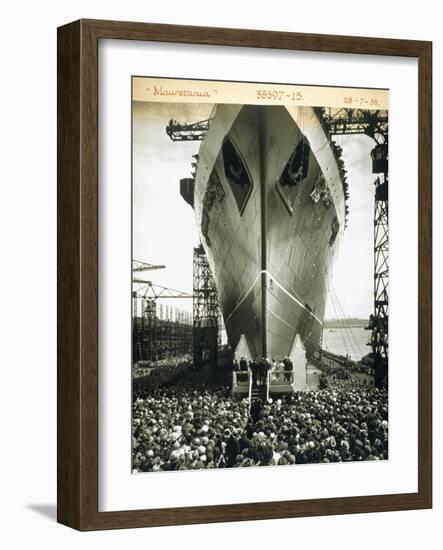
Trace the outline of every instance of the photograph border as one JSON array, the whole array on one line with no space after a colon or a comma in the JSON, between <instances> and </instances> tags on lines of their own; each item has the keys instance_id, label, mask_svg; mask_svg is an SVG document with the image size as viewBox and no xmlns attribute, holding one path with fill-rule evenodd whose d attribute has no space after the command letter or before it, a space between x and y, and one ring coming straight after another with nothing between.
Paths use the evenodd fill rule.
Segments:
<instances>
[{"instance_id":1,"label":"photograph border","mask_svg":"<svg viewBox=\"0 0 443 550\"><path fill-rule=\"evenodd\" d=\"M57 446L57 519L61 523L83 531L90 530L234 521L430 508L432 504L432 43L423 41L325 35L112 21L80 20L58 28L58 147L57 175L58 181L58 295ZM412 57L418 59L418 238L419 242L418 257L418 491L413 493L318 499L108 512L98 512L98 284L98 48L100 39L132 40L338 53Z\"/></svg>"}]
</instances>

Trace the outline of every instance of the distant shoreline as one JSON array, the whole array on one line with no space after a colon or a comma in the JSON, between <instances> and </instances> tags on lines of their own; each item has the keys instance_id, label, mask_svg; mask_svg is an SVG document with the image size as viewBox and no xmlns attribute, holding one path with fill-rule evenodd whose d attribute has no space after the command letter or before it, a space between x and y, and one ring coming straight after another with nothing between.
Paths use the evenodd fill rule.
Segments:
<instances>
[{"instance_id":1,"label":"distant shoreline","mask_svg":"<svg viewBox=\"0 0 443 550\"><path fill-rule=\"evenodd\" d=\"M347 319L346 321L333 319L331 320L325 320L322 328L355 328L359 327L364 328L368 325L368 320L362 319Z\"/></svg>"}]
</instances>

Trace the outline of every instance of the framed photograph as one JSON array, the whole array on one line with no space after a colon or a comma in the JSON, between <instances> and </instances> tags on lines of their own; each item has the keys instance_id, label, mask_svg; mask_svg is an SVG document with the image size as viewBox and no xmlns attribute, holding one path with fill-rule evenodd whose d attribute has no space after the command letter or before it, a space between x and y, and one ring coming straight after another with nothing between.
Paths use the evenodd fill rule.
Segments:
<instances>
[{"instance_id":1,"label":"framed photograph","mask_svg":"<svg viewBox=\"0 0 443 550\"><path fill-rule=\"evenodd\" d=\"M431 100L432 48L430 42L88 20L81 20L58 28L58 522L80 530L122 528L430 508L432 504L432 339Z\"/></svg>"}]
</instances>

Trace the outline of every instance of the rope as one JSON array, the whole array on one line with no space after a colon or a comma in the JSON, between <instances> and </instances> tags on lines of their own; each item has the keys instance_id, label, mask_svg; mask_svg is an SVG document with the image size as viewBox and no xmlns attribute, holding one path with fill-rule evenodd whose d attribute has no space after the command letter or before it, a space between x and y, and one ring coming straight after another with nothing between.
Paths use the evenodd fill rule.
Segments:
<instances>
[{"instance_id":1,"label":"rope","mask_svg":"<svg viewBox=\"0 0 443 550\"><path fill-rule=\"evenodd\" d=\"M343 321L343 325L350 330L348 334L349 342L347 342L343 332L343 327L339 326L346 352L349 355L348 343L353 352L355 358L359 356L355 351L351 337L353 338L353 336L349 326L346 326L346 315L345 315L339 299L333 287L331 282L327 280L323 272L321 272L320 275L325 283L329 288L331 300L331 304L333 308L334 312L336 316L339 321ZM299 239L300 238L313 262L317 261L304 240L300 235ZM361 357L364 355L354 339L354 341ZM324 236L327 237L326 233L323 231ZM329 248L327 252L331 255Z\"/></svg>"}]
</instances>

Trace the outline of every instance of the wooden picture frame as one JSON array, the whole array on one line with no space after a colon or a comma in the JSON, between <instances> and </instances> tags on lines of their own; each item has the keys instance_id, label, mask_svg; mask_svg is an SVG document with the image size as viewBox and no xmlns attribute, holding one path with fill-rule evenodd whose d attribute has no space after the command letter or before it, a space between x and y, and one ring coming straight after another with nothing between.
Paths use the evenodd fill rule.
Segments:
<instances>
[{"instance_id":1,"label":"wooden picture frame","mask_svg":"<svg viewBox=\"0 0 443 550\"><path fill-rule=\"evenodd\" d=\"M432 152L432 43L419 41L307 34L91 20L80 20L58 28L58 483L58 522L80 530L90 530L249 520L428 508L432 507L432 377L431 366L432 344L432 192L431 188ZM414 493L208 506L109 512L98 512L98 199L98 43L100 39L131 40L278 49L410 57L418 58L419 116L418 124L419 150L418 176L419 272L418 451L418 491Z\"/></svg>"}]
</instances>

